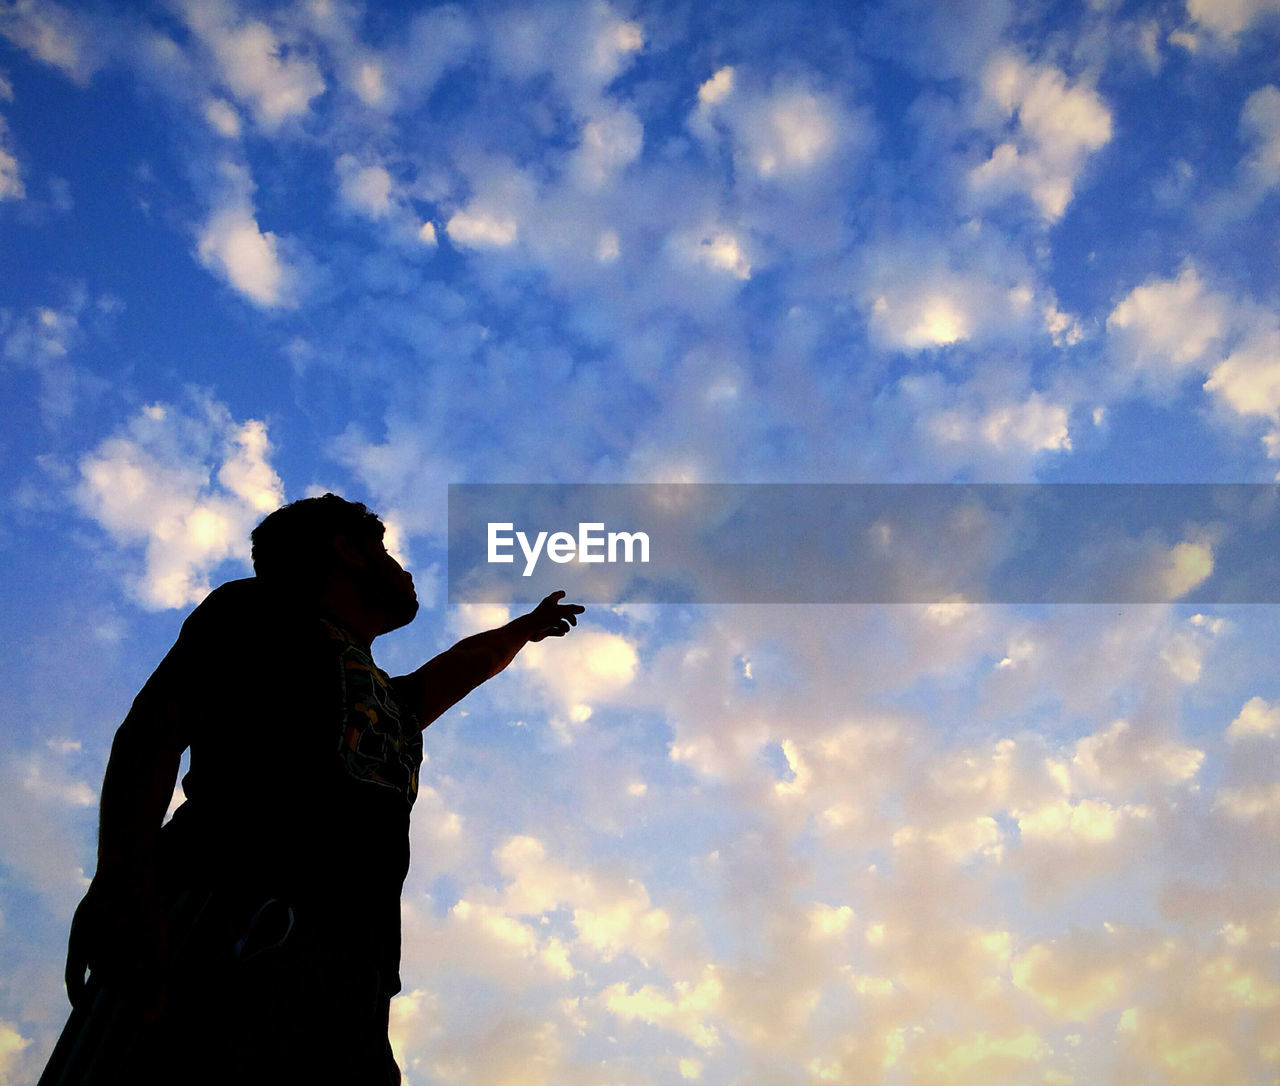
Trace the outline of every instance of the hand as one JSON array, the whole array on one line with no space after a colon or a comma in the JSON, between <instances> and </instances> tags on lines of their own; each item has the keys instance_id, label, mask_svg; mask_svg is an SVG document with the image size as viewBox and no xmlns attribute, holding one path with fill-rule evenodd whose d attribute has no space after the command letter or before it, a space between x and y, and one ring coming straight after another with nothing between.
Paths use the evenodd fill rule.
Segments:
<instances>
[{"instance_id":1,"label":"hand","mask_svg":"<svg viewBox=\"0 0 1280 1086\"><path fill-rule=\"evenodd\" d=\"M566 593L560 589L545 598L531 611L525 617L532 631L527 639L531 642L537 642L549 636L563 636L568 633L571 627L576 626L577 616L586 610L582 605L560 603Z\"/></svg>"},{"instance_id":2,"label":"hand","mask_svg":"<svg viewBox=\"0 0 1280 1086\"><path fill-rule=\"evenodd\" d=\"M105 878L99 873L76 910L70 930L65 977L68 994L73 1005L79 1005L86 991L85 971L89 971L94 979L132 998L147 1021L156 1018L164 1006L168 935L168 919L160 906L151 879Z\"/></svg>"}]
</instances>

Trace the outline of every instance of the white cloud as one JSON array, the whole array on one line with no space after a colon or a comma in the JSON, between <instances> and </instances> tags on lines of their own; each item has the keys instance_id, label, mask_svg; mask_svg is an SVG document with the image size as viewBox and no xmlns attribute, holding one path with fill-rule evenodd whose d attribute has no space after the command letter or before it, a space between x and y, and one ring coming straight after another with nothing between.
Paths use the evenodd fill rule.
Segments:
<instances>
[{"instance_id":1,"label":"white cloud","mask_svg":"<svg viewBox=\"0 0 1280 1086\"><path fill-rule=\"evenodd\" d=\"M1274 706L1260 697L1252 697L1242 708L1240 712L1227 729L1226 736L1229 743L1236 743L1247 739L1260 738L1270 738L1280 735L1280 706Z\"/></svg>"},{"instance_id":2,"label":"white cloud","mask_svg":"<svg viewBox=\"0 0 1280 1086\"><path fill-rule=\"evenodd\" d=\"M10 1073L22 1052L31 1044L31 1039L23 1036L17 1024L0 1019L0 1082L7 1086L11 1082Z\"/></svg>"},{"instance_id":3,"label":"white cloud","mask_svg":"<svg viewBox=\"0 0 1280 1086\"><path fill-rule=\"evenodd\" d=\"M407 1070L408 1050L409 1042L420 1032L419 1023L437 1021L440 1013L440 1001L438 996L419 987L408 991L403 991L392 999L389 1011L388 1036L396 1062L403 1070Z\"/></svg>"},{"instance_id":4,"label":"white cloud","mask_svg":"<svg viewBox=\"0 0 1280 1086\"><path fill-rule=\"evenodd\" d=\"M248 562L250 530L260 518L283 502L283 488L267 459L270 449L264 425L256 419L237 424L224 406L206 398L195 400L187 410L159 404L144 408L120 435L107 439L79 461L80 481L74 496L83 511L97 521L115 541L125 547L144 546L144 571L130 579L132 594L148 609L176 608L199 602L210 589L209 574L226 559Z\"/></svg>"},{"instance_id":5,"label":"white cloud","mask_svg":"<svg viewBox=\"0 0 1280 1086\"><path fill-rule=\"evenodd\" d=\"M922 845L927 846L933 855L951 864L964 864L977 857L999 861L1004 855L1004 835L995 819L984 815L976 818L954 822L923 831L915 827L907 826L893 833L892 843L896 850Z\"/></svg>"},{"instance_id":6,"label":"white cloud","mask_svg":"<svg viewBox=\"0 0 1280 1086\"><path fill-rule=\"evenodd\" d=\"M26 319L15 322L5 312L3 353L6 360L15 361L37 357L52 361L64 358L79 338L79 315L83 305L83 299L78 299L62 310L46 307L39 307L29 314Z\"/></svg>"},{"instance_id":7,"label":"white cloud","mask_svg":"<svg viewBox=\"0 0 1280 1086\"><path fill-rule=\"evenodd\" d=\"M1108 143L1111 137L1111 116L1105 104L1094 90L1079 83L1069 84L1064 73L1053 67L1036 65L1006 54L989 63L982 78L985 100L999 111L1005 130L995 137L1000 140L987 161L974 168L969 175L970 189L981 198L998 200L1015 193L1027 195L1047 222L1060 220L1072 198L1076 182L1089 157Z\"/></svg>"},{"instance_id":8,"label":"white cloud","mask_svg":"<svg viewBox=\"0 0 1280 1086\"><path fill-rule=\"evenodd\" d=\"M445 4L422 12L414 16L402 41L375 59L359 56L355 77L357 92L367 104L375 104L384 109L409 106L426 94L446 71L464 61L472 50L476 37L472 13L463 5Z\"/></svg>"},{"instance_id":9,"label":"white cloud","mask_svg":"<svg viewBox=\"0 0 1280 1086\"><path fill-rule=\"evenodd\" d=\"M705 269L711 272L713 277L722 280L748 280L752 273L752 260L746 243L740 235L728 227L711 224L702 228L676 233L668 239L667 250L670 257L677 266L687 269Z\"/></svg>"},{"instance_id":10,"label":"white cloud","mask_svg":"<svg viewBox=\"0 0 1280 1086\"><path fill-rule=\"evenodd\" d=\"M792 185L803 184L835 160L842 148L859 145L867 138L862 118L846 110L831 96L803 82L780 82L767 89L753 85L732 67L723 67L699 87L697 104L689 119L689 127L699 138L715 146L724 137L734 157L738 184L753 179L759 182Z\"/></svg>"},{"instance_id":11,"label":"white cloud","mask_svg":"<svg viewBox=\"0 0 1280 1086\"><path fill-rule=\"evenodd\" d=\"M212 98L205 104L204 115L211 127L221 135L231 139L239 138L241 131L240 117L233 106L221 98Z\"/></svg>"},{"instance_id":12,"label":"white cloud","mask_svg":"<svg viewBox=\"0 0 1280 1086\"><path fill-rule=\"evenodd\" d=\"M1113 841L1125 824L1133 821L1147 819L1151 813L1146 807L1126 804L1114 806L1105 801L1085 798L1073 803L1067 799L1061 799L1029 811L1017 813L1018 826L1024 841L1062 845L1070 847L1100 845Z\"/></svg>"},{"instance_id":13,"label":"white cloud","mask_svg":"<svg viewBox=\"0 0 1280 1086\"><path fill-rule=\"evenodd\" d=\"M957 384L948 379L951 367L944 359L935 370L905 374L882 399L885 440L907 441L912 454L925 457L930 466L929 476L945 477L954 471L969 470L989 478L1009 480L1030 472L1039 459L1071 451L1075 436L1072 420L1074 390L1049 391L1025 388L1026 376L1016 361L994 356L980 361L969 378ZM967 353L956 360L962 365Z\"/></svg>"},{"instance_id":14,"label":"white cloud","mask_svg":"<svg viewBox=\"0 0 1280 1086\"><path fill-rule=\"evenodd\" d=\"M0 201L8 199L22 199L25 195L25 187L21 179L19 165L15 156L5 146L8 135L8 126L4 117L0 115ZM5 74L0 71L0 101L12 102L14 97L12 86Z\"/></svg>"},{"instance_id":15,"label":"white cloud","mask_svg":"<svg viewBox=\"0 0 1280 1086\"><path fill-rule=\"evenodd\" d=\"M738 237L726 230L718 230L700 237L696 243L696 248L691 248L697 259L710 267L728 272L736 279L750 279L752 266Z\"/></svg>"},{"instance_id":16,"label":"white cloud","mask_svg":"<svg viewBox=\"0 0 1280 1086\"><path fill-rule=\"evenodd\" d=\"M1223 788L1217 794L1215 805L1234 819L1245 821L1266 818L1273 820L1280 817L1280 783L1245 785Z\"/></svg>"},{"instance_id":17,"label":"white cloud","mask_svg":"<svg viewBox=\"0 0 1280 1086\"><path fill-rule=\"evenodd\" d=\"M203 226L197 241L197 251L203 264L226 279L230 285L260 306L271 307L283 304L286 296L286 270L279 257L277 239L274 233L261 231L250 207L228 207L215 212Z\"/></svg>"},{"instance_id":18,"label":"white cloud","mask_svg":"<svg viewBox=\"0 0 1280 1086\"><path fill-rule=\"evenodd\" d=\"M619 236L615 230L606 230L600 235L597 246L596 253L597 260L603 263L609 263L618 259L621 254Z\"/></svg>"},{"instance_id":19,"label":"white cloud","mask_svg":"<svg viewBox=\"0 0 1280 1086\"><path fill-rule=\"evenodd\" d=\"M1244 416L1259 416L1280 424L1280 320L1272 317L1261 321L1245 335L1243 341L1212 369L1204 385L1205 390L1214 393L1237 414Z\"/></svg>"},{"instance_id":20,"label":"white cloud","mask_svg":"<svg viewBox=\"0 0 1280 1086\"><path fill-rule=\"evenodd\" d=\"M949 345L968 338L971 333L971 321L963 306L955 298L944 293L935 293L911 299L905 306L899 300L892 303L886 295L877 296L872 305L872 318L885 338L896 341L909 350Z\"/></svg>"},{"instance_id":21,"label":"white cloud","mask_svg":"<svg viewBox=\"0 0 1280 1086\"><path fill-rule=\"evenodd\" d=\"M1062 1021L1087 1021L1102 1013L1119 1007L1128 994L1135 979L1131 962L1124 961L1109 944L1113 940L1090 933L1073 933L1068 938L1035 944L1012 962L1011 975L1014 985L1029 994L1043 1007Z\"/></svg>"},{"instance_id":22,"label":"white cloud","mask_svg":"<svg viewBox=\"0 0 1280 1086\"><path fill-rule=\"evenodd\" d=\"M444 430L424 424L411 408L403 416L388 420L386 441L372 442L353 426L335 442L335 456L365 486L381 513L401 526L407 537L444 531L448 482L459 477L460 470L449 455ZM425 586L419 586L421 596Z\"/></svg>"},{"instance_id":23,"label":"white cloud","mask_svg":"<svg viewBox=\"0 0 1280 1086\"><path fill-rule=\"evenodd\" d=\"M1167 739L1152 736L1134 728L1128 720L1119 719L1105 730L1082 738L1077 742L1072 764L1081 779L1123 794L1146 787L1178 784L1192 780L1197 775L1205 757L1205 751Z\"/></svg>"},{"instance_id":24,"label":"white cloud","mask_svg":"<svg viewBox=\"0 0 1280 1086\"><path fill-rule=\"evenodd\" d=\"M725 99L732 90L734 83L734 67L726 66L719 69L699 87L698 98L701 103L714 104Z\"/></svg>"},{"instance_id":25,"label":"white cloud","mask_svg":"<svg viewBox=\"0 0 1280 1086\"><path fill-rule=\"evenodd\" d=\"M845 933L854 919L853 910L848 905L834 906L819 904L810 908L810 931L814 938L825 939Z\"/></svg>"},{"instance_id":26,"label":"white cloud","mask_svg":"<svg viewBox=\"0 0 1280 1086\"><path fill-rule=\"evenodd\" d=\"M574 955L585 954L598 961L611 961L623 953L644 960L673 960L670 951L671 916L663 909L654 905L646 888L638 880L585 868L574 868L549 857L544 842L526 835L511 837L494 852L497 865L507 882L502 894L501 914L509 917L522 916L540 917L564 908L569 910L575 935L571 945Z\"/></svg>"},{"instance_id":27,"label":"white cloud","mask_svg":"<svg viewBox=\"0 0 1280 1086\"><path fill-rule=\"evenodd\" d=\"M0 756L0 782L7 799L0 811L0 861L24 890L42 895L57 914L67 914L85 887L83 865L92 861L92 845L83 840L83 830L92 824L97 792L84 777L100 773L100 765L88 766L79 750L59 750L55 745L26 750L9 749Z\"/></svg>"},{"instance_id":28,"label":"white cloud","mask_svg":"<svg viewBox=\"0 0 1280 1086\"><path fill-rule=\"evenodd\" d=\"M41 61L59 69L76 82L86 85L101 61L99 53L100 42L95 42L92 33L96 27L93 20L83 19L84 12L73 13L56 3L47 0L39 4L24 2L10 4L0 11L0 33Z\"/></svg>"},{"instance_id":29,"label":"white cloud","mask_svg":"<svg viewBox=\"0 0 1280 1086\"><path fill-rule=\"evenodd\" d=\"M221 171L223 188L209 217L200 229L197 238L197 254L203 265L223 278L235 289L261 307L270 308L291 304L297 272L284 260L281 241L274 232L262 231L257 221L252 203L252 183L245 169L225 162Z\"/></svg>"},{"instance_id":30,"label":"white cloud","mask_svg":"<svg viewBox=\"0 0 1280 1086\"><path fill-rule=\"evenodd\" d=\"M19 315L0 309L0 361L27 369L35 373L39 382L39 407L44 424L53 428L65 423L89 397L104 390L107 382L71 361L71 354L85 341L86 327L111 317L120 307L119 300L105 294L93 300L81 289L75 289L64 303L58 306L38 306Z\"/></svg>"},{"instance_id":31,"label":"white cloud","mask_svg":"<svg viewBox=\"0 0 1280 1086\"><path fill-rule=\"evenodd\" d=\"M4 117L0 115L0 201L21 199L25 197L26 192L17 158L7 146L9 130Z\"/></svg>"},{"instance_id":32,"label":"white cloud","mask_svg":"<svg viewBox=\"0 0 1280 1086\"><path fill-rule=\"evenodd\" d=\"M1111 1035L1117 1014L1135 1003L1154 1020L1165 988L1172 1007L1210 990L1228 1008L1271 999L1260 969L1239 958L1217 966L1193 953L1182 920L1162 913L1159 933L1112 936L1101 920L1154 906L1155 887L1184 873L1176 847L1210 807L1194 798L1204 755L1138 716L1119 726L1113 714L1082 739L1063 734L1080 713L1037 688L1031 708L964 708L967 724L987 731L997 721L1027 721L1032 732L958 750L923 717L874 723L860 702L926 673L954 682L1022 632L1057 669L1065 646L1092 645L1086 657L1127 659L1123 676L1067 660L1103 705L1131 690L1130 676L1160 705L1170 686L1158 654L1168 635L1189 623L1120 626L1087 618L1031 620L978 607L942 627L921 607L916 621L827 616L817 632L779 608L762 617L728 613L671 648L691 665L656 673L646 657L636 677L657 691L675 744L698 748L672 769L695 776L692 803L746 820L721 832L691 809L675 816L697 836L678 853L677 895L629 875L633 865L608 847L608 866L562 856L593 846L540 820L537 835L500 836L494 857L500 884L467 886L468 916L441 920L440 941L464 934L459 970L501 990L502 1002L558 1026L569 1059L580 1051L569 1037L615 1036L631 1052L665 1046L671 1078L679 1052L698 1060L707 1081L729 1072L750 1081L770 1081L770 1072L846 1081L856 1068L885 1068L919 1082L1054 1081L1052 1073L1111 1074L1116 1061L1106 1054L1085 1070L1059 1028L1076 1021L1082 1044ZM1246 913L1222 903L1205 911L1205 940L1226 920L1260 929L1239 944L1254 956L1274 913L1274 894ZM675 801L671 783L654 774L643 803L623 795L630 770L607 782L630 819L651 831L653 813ZM1031 903L995 931L989 923L993 884ZM675 948L690 921L710 932L717 958ZM1220 804L1216 816L1236 834L1266 830L1269 815L1235 818ZM885 677L909 651L907 630L922 639L914 668ZM776 743L793 775L761 765L760 750ZM1224 903L1237 900L1233 876L1212 884ZM1215 1012L1214 1030L1239 1019L1239 1009ZM714 902L682 916L670 902ZM866 660L846 647L870 642L879 646ZM439 970L436 941L417 950ZM554 1002L568 992L575 1002L572 1018ZM1248 815L1258 797L1241 796L1237 808ZM491 1018L480 1017L470 1032L483 1035ZM613 734L601 752L617 760Z\"/></svg>"},{"instance_id":33,"label":"white cloud","mask_svg":"<svg viewBox=\"0 0 1280 1086\"><path fill-rule=\"evenodd\" d=\"M386 99L388 94L382 64L371 60L361 64L358 69L354 84L357 95L366 105L375 106L381 105Z\"/></svg>"},{"instance_id":34,"label":"white cloud","mask_svg":"<svg viewBox=\"0 0 1280 1086\"><path fill-rule=\"evenodd\" d=\"M1280 0L1187 0L1187 14L1199 25L1218 35L1228 38L1234 38L1266 14L1280 12Z\"/></svg>"},{"instance_id":35,"label":"white cloud","mask_svg":"<svg viewBox=\"0 0 1280 1086\"><path fill-rule=\"evenodd\" d=\"M1043 309L1045 328L1049 333L1055 346L1062 347L1074 346L1084 338L1084 331L1078 319L1058 309L1056 302L1050 302Z\"/></svg>"},{"instance_id":36,"label":"white cloud","mask_svg":"<svg viewBox=\"0 0 1280 1086\"><path fill-rule=\"evenodd\" d=\"M757 111L744 125L740 134L746 153L755 169L763 177L783 176L806 171L820 163L832 153L837 141L837 119L832 108L813 94L799 89L779 93L760 105Z\"/></svg>"},{"instance_id":37,"label":"white cloud","mask_svg":"<svg viewBox=\"0 0 1280 1086\"><path fill-rule=\"evenodd\" d=\"M1252 93L1243 107L1240 122L1241 136L1252 146L1242 165L1260 189L1268 189L1280 182L1280 89L1273 85L1268 85Z\"/></svg>"},{"instance_id":38,"label":"white cloud","mask_svg":"<svg viewBox=\"0 0 1280 1086\"><path fill-rule=\"evenodd\" d=\"M703 1050L714 1049L721 1042L716 1027L707 1020L717 1010L724 986L714 972L709 973L694 985L682 984L669 994L649 984L633 990L622 981L607 988L600 994L600 1001L611 1014L625 1021L640 1021L661 1027L687 1039Z\"/></svg>"},{"instance_id":39,"label":"white cloud","mask_svg":"<svg viewBox=\"0 0 1280 1086\"><path fill-rule=\"evenodd\" d=\"M595 113L609 85L629 67L646 42L642 24L619 16L609 3L598 0L585 3L550 3L533 7L511 7L499 14L490 30L491 46L495 60L510 74L526 80L549 72L556 88L581 117Z\"/></svg>"},{"instance_id":40,"label":"white cloud","mask_svg":"<svg viewBox=\"0 0 1280 1086\"><path fill-rule=\"evenodd\" d=\"M559 715L553 723L560 737L567 740L575 730L589 720L593 703L615 698L630 685L640 665L635 643L621 634L596 629L579 627L572 636L562 641L555 639L528 645L517 660L517 667L533 674L554 700Z\"/></svg>"},{"instance_id":41,"label":"white cloud","mask_svg":"<svg viewBox=\"0 0 1280 1086\"><path fill-rule=\"evenodd\" d=\"M499 211L474 205L456 212L445 222L445 228L451 240L464 247L477 249L504 248L514 244L520 234L516 219Z\"/></svg>"},{"instance_id":42,"label":"white cloud","mask_svg":"<svg viewBox=\"0 0 1280 1086\"><path fill-rule=\"evenodd\" d=\"M1153 279L1131 291L1113 310L1107 319L1107 330L1115 339L1117 356L1121 362L1154 375L1179 373L1189 368L1203 368L1229 332L1231 314L1229 300L1208 289L1194 266L1187 264L1174 279Z\"/></svg>"},{"instance_id":43,"label":"white cloud","mask_svg":"<svg viewBox=\"0 0 1280 1086\"><path fill-rule=\"evenodd\" d=\"M476 903L463 899L456 903L450 911L450 921L455 937L477 944L493 943L499 958L505 958L512 955L528 960L552 975L564 979L570 979L575 975L563 945L554 938L546 939L536 927L508 915L499 907L482 903Z\"/></svg>"},{"instance_id":44,"label":"white cloud","mask_svg":"<svg viewBox=\"0 0 1280 1086\"><path fill-rule=\"evenodd\" d=\"M580 993L598 1015L603 1009L603 983L592 979L598 970L613 978L660 970L665 977L675 977L678 992L706 971L705 963L688 953L676 928L687 927L654 903L644 885L612 864L568 864L556 856L540 838L519 834L505 838L492 852L501 886L470 884L443 917L406 905L406 970L412 970L419 954L433 977L448 976L453 970L468 978L484 977L503 991L512 1005L517 999L532 1009L541 995Z\"/></svg>"},{"instance_id":45,"label":"white cloud","mask_svg":"<svg viewBox=\"0 0 1280 1086\"><path fill-rule=\"evenodd\" d=\"M1022 450L1032 454L1050 451L1069 451L1072 447L1068 424L1068 411L1064 406L1049 402L1039 393L1033 392L1026 400L1019 403L993 404L977 409L959 407L942 410L928 419L927 427L940 442L964 444L984 443L999 453L1015 450Z\"/></svg>"},{"instance_id":46,"label":"white cloud","mask_svg":"<svg viewBox=\"0 0 1280 1086\"><path fill-rule=\"evenodd\" d=\"M384 218L391 212L393 180L387 169L380 164L362 165L354 155L342 154L336 162L340 195L347 206L372 218Z\"/></svg>"},{"instance_id":47,"label":"white cloud","mask_svg":"<svg viewBox=\"0 0 1280 1086\"><path fill-rule=\"evenodd\" d=\"M1165 997L1127 1007L1120 1017L1114 1034L1121 1058L1126 1065L1145 1069L1171 1086L1197 1086L1209 1082L1244 1082L1251 1077L1247 1069L1250 1063L1243 1047L1234 1045L1225 1039L1233 1032L1234 1023L1212 1000L1221 991L1218 984L1205 984L1206 977L1198 974L1195 979L1201 990L1174 981L1175 974L1168 968L1162 979L1168 987ZM1179 961L1183 968L1193 968L1196 962ZM1188 956L1179 954L1166 956L1181 960Z\"/></svg>"},{"instance_id":48,"label":"white cloud","mask_svg":"<svg viewBox=\"0 0 1280 1086\"><path fill-rule=\"evenodd\" d=\"M564 1042L559 1021L540 1021L514 1008L502 1013L477 1020L473 1017L459 1023L456 1029L433 1045L423 1068L430 1082L446 1082L460 1086L558 1086L566 1081Z\"/></svg>"},{"instance_id":49,"label":"white cloud","mask_svg":"<svg viewBox=\"0 0 1280 1086\"><path fill-rule=\"evenodd\" d=\"M1138 372L1143 381L1166 382L1190 373L1204 374L1203 389L1237 417L1270 421L1275 428L1263 438L1272 458L1280 455L1280 316L1249 301L1234 300L1207 287L1194 266L1186 264L1175 279L1154 279L1134 289L1113 310L1106 322L1114 356L1125 366Z\"/></svg>"},{"instance_id":50,"label":"white cloud","mask_svg":"<svg viewBox=\"0 0 1280 1086\"><path fill-rule=\"evenodd\" d=\"M1183 541L1171 546L1163 568L1158 572L1163 599L1178 599L1207 579L1213 573L1214 559L1212 544L1202 541Z\"/></svg>"},{"instance_id":51,"label":"white cloud","mask_svg":"<svg viewBox=\"0 0 1280 1086\"><path fill-rule=\"evenodd\" d=\"M473 604L463 603L450 610L450 626L459 637L466 636L505 625L511 618L510 608L500 604Z\"/></svg>"},{"instance_id":52,"label":"white cloud","mask_svg":"<svg viewBox=\"0 0 1280 1086\"><path fill-rule=\"evenodd\" d=\"M643 126L637 116L630 110L617 108L592 117L582 127L581 139L573 157L573 167L580 183L589 190L598 190L605 186L624 168L638 158L643 142Z\"/></svg>"},{"instance_id":53,"label":"white cloud","mask_svg":"<svg viewBox=\"0 0 1280 1086\"><path fill-rule=\"evenodd\" d=\"M871 331L880 343L898 350L923 351L1005 333L1018 328L1034 326L1033 292L1023 283L1015 280L1016 270L999 267L990 255L981 252L979 266L969 269L951 267L945 252L925 250L909 243L889 242L869 250L859 292L868 308ZM984 240L975 235L970 244ZM958 238L957 246L964 246L964 238Z\"/></svg>"},{"instance_id":54,"label":"white cloud","mask_svg":"<svg viewBox=\"0 0 1280 1086\"><path fill-rule=\"evenodd\" d=\"M258 20L240 21L228 5L220 0L186 0L182 9L188 24L212 52L227 86L236 97L250 107L259 125L267 131L275 131L287 120L305 115L313 99L325 91L325 83L316 64L299 51L296 42L282 40L270 26Z\"/></svg>"},{"instance_id":55,"label":"white cloud","mask_svg":"<svg viewBox=\"0 0 1280 1086\"><path fill-rule=\"evenodd\" d=\"M228 454L217 475L218 482L250 509L260 516L270 513L283 502L283 493L280 480L268 462L270 448L265 424L257 420L249 420L231 432Z\"/></svg>"},{"instance_id":56,"label":"white cloud","mask_svg":"<svg viewBox=\"0 0 1280 1086\"><path fill-rule=\"evenodd\" d=\"M596 10L601 13L603 20L597 31L592 46L590 69L604 86L615 79L630 62L633 55L644 49L644 35L642 27L638 22L619 19L609 10L608 5L597 5Z\"/></svg>"},{"instance_id":57,"label":"white cloud","mask_svg":"<svg viewBox=\"0 0 1280 1086\"><path fill-rule=\"evenodd\" d=\"M465 60L474 40L473 15L461 5L443 4L398 21L395 35L377 48L365 42L366 21L362 8L345 0L310 0L291 9L285 17L290 25L302 24L308 36L313 35L326 47L325 72L336 88L348 92L361 107L388 114L417 105L448 69ZM367 123L367 116L357 123Z\"/></svg>"},{"instance_id":58,"label":"white cloud","mask_svg":"<svg viewBox=\"0 0 1280 1086\"><path fill-rule=\"evenodd\" d=\"M948 1084L988 1083L998 1081L1031 1081L1037 1079L1041 1063L1050 1052L1048 1045L1035 1031L1024 1029L998 1033L982 1031L962 1036L935 1035L913 1047L908 1058L912 1081L925 1086Z\"/></svg>"}]
</instances>

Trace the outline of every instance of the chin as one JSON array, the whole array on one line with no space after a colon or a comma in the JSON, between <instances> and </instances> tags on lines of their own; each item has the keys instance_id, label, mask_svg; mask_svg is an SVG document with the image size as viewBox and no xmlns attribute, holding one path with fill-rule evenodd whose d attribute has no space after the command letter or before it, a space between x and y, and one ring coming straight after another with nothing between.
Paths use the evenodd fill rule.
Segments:
<instances>
[{"instance_id":1,"label":"chin","mask_svg":"<svg viewBox=\"0 0 1280 1086\"><path fill-rule=\"evenodd\" d=\"M401 628L413 621L419 610L419 602L415 595L402 601L398 607L391 613L386 632Z\"/></svg>"}]
</instances>

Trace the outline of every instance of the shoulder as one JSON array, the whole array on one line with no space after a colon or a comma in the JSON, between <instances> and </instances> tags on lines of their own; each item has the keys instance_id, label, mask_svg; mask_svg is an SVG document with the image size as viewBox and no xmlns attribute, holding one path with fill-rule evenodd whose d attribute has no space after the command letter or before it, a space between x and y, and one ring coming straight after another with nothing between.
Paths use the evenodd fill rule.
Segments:
<instances>
[{"instance_id":1,"label":"shoulder","mask_svg":"<svg viewBox=\"0 0 1280 1086\"><path fill-rule=\"evenodd\" d=\"M205 599L191 611L183 625L184 634L190 628L201 628L236 625L258 628L279 626L283 623L315 623L318 616L297 602L286 597L255 577L227 581L211 591Z\"/></svg>"},{"instance_id":2,"label":"shoulder","mask_svg":"<svg viewBox=\"0 0 1280 1086\"><path fill-rule=\"evenodd\" d=\"M180 639L195 639L217 634L228 628L252 622L261 616L264 610L265 596L262 586L254 577L227 582L217 587L189 613L182 625Z\"/></svg>"},{"instance_id":3,"label":"shoulder","mask_svg":"<svg viewBox=\"0 0 1280 1086\"><path fill-rule=\"evenodd\" d=\"M265 586L255 576L225 582L212 590L205 598L191 613L191 617L233 609L240 609L259 606L268 598L269 593Z\"/></svg>"},{"instance_id":4,"label":"shoulder","mask_svg":"<svg viewBox=\"0 0 1280 1086\"><path fill-rule=\"evenodd\" d=\"M324 639L318 616L275 592L256 578L245 578L222 583L189 613L160 669L182 682L215 673L238 676L238 684L250 683L269 663L272 674L290 674L318 655Z\"/></svg>"},{"instance_id":5,"label":"shoulder","mask_svg":"<svg viewBox=\"0 0 1280 1086\"><path fill-rule=\"evenodd\" d=\"M176 645L200 655L213 651L261 651L275 654L287 648L320 640L320 625L318 616L314 611L279 593L256 578L246 578L227 582L214 589L187 617L183 623Z\"/></svg>"}]
</instances>

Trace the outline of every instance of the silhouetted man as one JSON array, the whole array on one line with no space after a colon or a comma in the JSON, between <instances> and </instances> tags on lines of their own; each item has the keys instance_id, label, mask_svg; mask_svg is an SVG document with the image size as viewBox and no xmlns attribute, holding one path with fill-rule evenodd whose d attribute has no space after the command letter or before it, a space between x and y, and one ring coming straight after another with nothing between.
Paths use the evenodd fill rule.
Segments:
<instances>
[{"instance_id":1,"label":"silhouetted man","mask_svg":"<svg viewBox=\"0 0 1280 1086\"><path fill-rule=\"evenodd\" d=\"M373 639L412 621L419 607L411 577L384 548L382 523L362 505L329 494L293 503L267 516L252 534L255 577L223 584L191 613L173 647L140 692L115 737L102 791L97 872L72 924L66 975L69 994L79 1013L92 1001L99 1035L81 1047L101 1054L97 1082L277 1082L396 1083L400 1077L387 1040L388 1003L400 985L400 893L409 862L408 828L422 757L421 730L471 690L504 669L527 643L566 634L584 608L562 603L559 592L504 627L467 638L408 675L390 679L371 659ZM190 772L182 779L186 800L160 832L185 748L190 748ZM50 1064L69 1063L66 1050Z\"/></svg>"}]
</instances>

